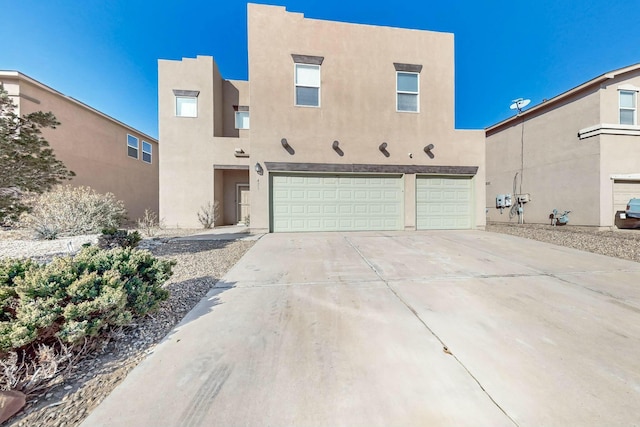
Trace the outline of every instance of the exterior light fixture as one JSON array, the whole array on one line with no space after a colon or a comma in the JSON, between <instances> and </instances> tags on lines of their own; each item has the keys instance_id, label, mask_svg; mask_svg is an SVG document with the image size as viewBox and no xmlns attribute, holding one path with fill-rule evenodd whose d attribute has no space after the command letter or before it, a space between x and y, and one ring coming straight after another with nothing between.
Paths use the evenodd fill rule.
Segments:
<instances>
[{"instance_id":1,"label":"exterior light fixture","mask_svg":"<svg viewBox=\"0 0 640 427\"><path fill-rule=\"evenodd\" d=\"M258 161L255 165L255 170L258 175L263 175L264 170L263 169L259 162Z\"/></svg>"}]
</instances>

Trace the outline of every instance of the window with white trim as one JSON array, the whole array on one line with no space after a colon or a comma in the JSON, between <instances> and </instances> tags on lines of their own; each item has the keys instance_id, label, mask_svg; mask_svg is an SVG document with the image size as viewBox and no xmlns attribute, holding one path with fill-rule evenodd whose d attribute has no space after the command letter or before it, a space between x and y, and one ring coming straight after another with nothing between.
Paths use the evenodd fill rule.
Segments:
<instances>
[{"instance_id":1,"label":"window with white trim","mask_svg":"<svg viewBox=\"0 0 640 427\"><path fill-rule=\"evenodd\" d=\"M139 141L137 137L128 134L127 137L127 150L128 156L133 158L138 159Z\"/></svg>"},{"instance_id":2,"label":"window with white trim","mask_svg":"<svg viewBox=\"0 0 640 427\"><path fill-rule=\"evenodd\" d=\"M295 106L301 106L320 107L320 65L305 64L297 63L295 65Z\"/></svg>"},{"instance_id":3,"label":"window with white trim","mask_svg":"<svg viewBox=\"0 0 640 427\"><path fill-rule=\"evenodd\" d=\"M419 112L419 73L397 71L397 84L396 88L397 100L397 111L402 112Z\"/></svg>"},{"instance_id":4,"label":"window with white trim","mask_svg":"<svg viewBox=\"0 0 640 427\"><path fill-rule=\"evenodd\" d=\"M619 123L622 125L636 125L636 117L637 95L637 91L623 90L619 90Z\"/></svg>"},{"instance_id":5,"label":"window with white trim","mask_svg":"<svg viewBox=\"0 0 640 427\"><path fill-rule=\"evenodd\" d=\"M249 111L236 111L235 114L235 128L238 129L249 129L250 124L250 120Z\"/></svg>"},{"instance_id":6,"label":"window with white trim","mask_svg":"<svg viewBox=\"0 0 640 427\"><path fill-rule=\"evenodd\" d=\"M143 140L142 143L142 161L148 163L152 163L152 145L149 143Z\"/></svg>"},{"instance_id":7,"label":"window with white trim","mask_svg":"<svg viewBox=\"0 0 640 427\"><path fill-rule=\"evenodd\" d=\"M185 96L176 96L176 117L197 117L197 97Z\"/></svg>"}]
</instances>

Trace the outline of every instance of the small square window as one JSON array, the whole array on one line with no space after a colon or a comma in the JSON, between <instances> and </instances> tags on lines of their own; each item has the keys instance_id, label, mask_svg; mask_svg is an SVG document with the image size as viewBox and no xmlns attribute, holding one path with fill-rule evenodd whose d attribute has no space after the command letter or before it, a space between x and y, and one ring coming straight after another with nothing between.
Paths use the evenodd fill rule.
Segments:
<instances>
[{"instance_id":1,"label":"small square window","mask_svg":"<svg viewBox=\"0 0 640 427\"><path fill-rule=\"evenodd\" d=\"M235 128L238 129L249 129L250 127L250 120L249 111L236 111L235 114Z\"/></svg>"},{"instance_id":2,"label":"small square window","mask_svg":"<svg viewBox=\"0 0 640 427\"><path fill-rule=\"evenodd\" d=\"M127 135L127 150L128 156L133 158L138 159L139 142L138 138L131 135Z\"/></svg>"},{"instance_id":3,"label":"small square window","mask_svg":"<svg viewBox=\"0 0 640 427\"><path fill-rule=\"evenodd\" d=\"M637 95L635 91L621 90L619 93L619 120L620 124L627 125L636 125L636 107Z\"/></svg>"},{"instance_id":4,"label":"small square window","mask_svg":"<svg viewBox=\"0 0 640 427\"><path fill-rule=\"evenodd\" d=\"M397 111L415 112L419 111L419 73L397 72Z\"/></svg>"},{"instance_id":5,"label":"small square window","mask_svg":"<svg viewBox=\"0 0 640 427\"><path fill-rule=\"evenodd\" d=\"M197 117L197 97L190 97L176 96L176 116L181 117Z\"/></svg>"},{"instance_id":6,"label":"small square window","mask_svg":"<svg viewBox=\"0 0 640 427\"><path fill-rule=\"evenodd\" d=\"M152 163L152 145L146 141L142 141L142 158L143 162L150 163Z\"/></svg>"},{"instance_id":7,"label":"small square window","mask_svg":"<svg viewBox=\"0 0 640 427\"><path fill-rule=\"evenodd\" d=\"M320 65L301 64L295 63L295 106L305 106L320 107Z\"/></svg>"}]
</instances>

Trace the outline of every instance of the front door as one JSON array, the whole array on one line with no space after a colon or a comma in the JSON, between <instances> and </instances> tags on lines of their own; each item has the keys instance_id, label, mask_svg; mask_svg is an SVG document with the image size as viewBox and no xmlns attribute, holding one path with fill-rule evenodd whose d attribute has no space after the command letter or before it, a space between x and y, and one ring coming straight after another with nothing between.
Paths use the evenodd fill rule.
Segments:
<instances>
[{"instance_id":1,"label":"front door","mask_svg":"<svg viewBox=\"0 0 640 427\"><path fill-rule=\"evenodd\" d=\"M237 200L238 204L237 209L237 222L245 224L249 220L250 208L250 192L248 184L237 184Z\"/></svg>"}]
</instances>

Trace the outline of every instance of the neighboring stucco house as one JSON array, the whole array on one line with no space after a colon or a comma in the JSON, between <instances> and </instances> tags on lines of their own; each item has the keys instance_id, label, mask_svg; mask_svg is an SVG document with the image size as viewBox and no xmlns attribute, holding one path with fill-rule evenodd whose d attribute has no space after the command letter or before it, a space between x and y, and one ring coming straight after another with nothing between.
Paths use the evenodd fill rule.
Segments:
<instances>
[{"instance_id":1,"label":"neighboring stucco house","mask_svg":"<svg viewBox=\"0 0 640 427\"><path fill-rule=\"evenodd\" d=\"M487 220L491 222L518 222L518 215L509 215L509 209L496 209L496 195L510 193L514 204L519 193L529 195L530 201L524 204L524 221L528 223L549 223L549 216L553 209L570 210L570 224L603 227L613 227L615 212L623 210L631 196L640 197L640 127L638 123L637 105L640 88L640 63L604 74L486 129L487 170L486 174Z\"/></svg>"},{"instance_id":2,"label":"neighboring stucco house","mask_svg":"<svg viewBox=\"0 0 640 427\"><path fill-rule=\"evenodd\" d=\"M448 229L481 229L485 223L485 152L483 131L462 131L454 129L454 39L453 34L307 19L282 7L248 4L248 56L250 81L224 80L212 57L159 61L159 130L163 148L160 154L160 214L168 224L183 227L199 226L196 214L205 203L218 200L222 214L218 224L235 224L248 218L253 232Z\"/></svg>"},{"instance_id":3,"label":"neighboring stucco house","mask_svg":"<svg viewBox=\"0 0 640 427\"><path fill-rule=\"evenodd\" d=\"M100 193L110 192L123 201L128 212L129 220L133 221L143 216L146 208L158 213L158 141L119 121L51 88L36 80L17 71L0 71L0 82L18 107L16 113L22 115L37 111L52 112L61 124L54 129L43 129L43 135L49 143L57 158L76 174L68 184L76 186L89 186Z\"/></svg>"}]
</instances>

